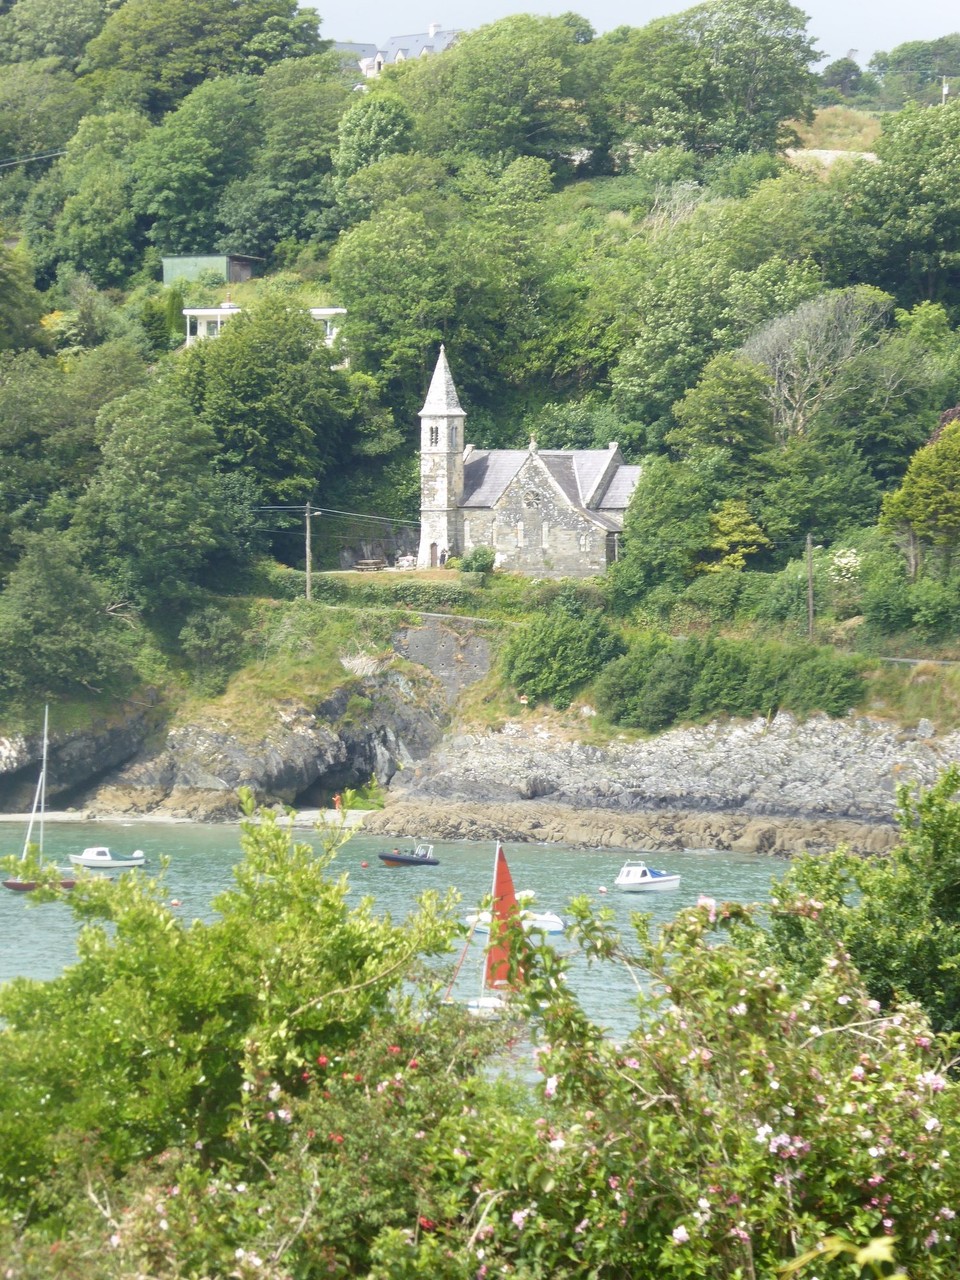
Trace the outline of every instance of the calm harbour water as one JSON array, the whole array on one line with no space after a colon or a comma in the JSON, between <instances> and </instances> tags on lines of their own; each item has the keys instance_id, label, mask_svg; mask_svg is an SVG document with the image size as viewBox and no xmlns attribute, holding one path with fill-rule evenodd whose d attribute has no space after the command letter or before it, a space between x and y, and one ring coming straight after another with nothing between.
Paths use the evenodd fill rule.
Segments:
<instances>
[{"instance_id":1,"label":"calm harbour water","mask_svg":"<svg viewBox=\"0 0 960 1280\"><path fill-rule=\"evenodd\" d=\"M629 936L631 912L645 911L661 924L705 894L718 900L767 901L772 880L784 872L784 863L765 857L714 851L692 851L647 855L616 850L576 850L557 845L504 845L517 890L535 890L537 906L562 913L570 897L582 894L613 911L619 928ZM117 854L143 848L148 860L146 874L157 874L161 855L170 858L165 877L167 899L180 901L176 911L186 920L212 918L211 900L231 883L231 870L239 855L239 831L236 826L66 823L46 826L44 855L66 867L68 855L92 844L106 844ZM491 889L494 843L434 843L439 866L387 869L375 855L397 843L405 849L410 842L358 835L338 852L334 871L347 873L353 897L372 896L377 907L399 921L414 908L417 894L425 888L458 889L466 915ZM68 907L60 902L32 904L28 896L0 890L0 983L18 975L42 979L54 977L75 960L76 925ZM617 1036L632 1027L633 981L621 967L590 967L577 959L570 976L587 1012ZM612 887L617 871L627 857L645 857L649 865L682 874L678 891L625 896ZM482 944L476 940L461 973L458 988L470 996L478 989ZM18 853L24 833L12 823L0 826L0 849ZM321 846L318 833L297 830L296 838ZM570 949L561 936L551 940L558 949Z\"/></svg>"}]
</instances>

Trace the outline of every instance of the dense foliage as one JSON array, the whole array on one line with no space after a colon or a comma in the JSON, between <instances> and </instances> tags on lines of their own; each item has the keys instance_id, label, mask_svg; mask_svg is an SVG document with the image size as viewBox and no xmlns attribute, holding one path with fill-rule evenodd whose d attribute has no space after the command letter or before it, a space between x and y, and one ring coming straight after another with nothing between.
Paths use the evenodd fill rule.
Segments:
<instances>
[{"instance_id":1,"label":"dense foliage","mask_svg":"<svg viewBox=\"0 0 960 1280\"><path fill-rule=\"evenodd\" d=\"M847 578L852 609L820 566L817 616L864 622L843 632L845 645L873 649L908 631L914 643L944 642L958 615L948 433L924 449L960 398L955 159L960 103L934 94L936 79L953 74L958 38L902 45L863 70L849 57L815 75L816 42L802 11L784 0L713 0L647 24L597 35L579 15L516 15L461 35L446 52L390 67L356 94L356 69L319 38L316 15L285 0L84 0L64 11L49 0L15 0L0 11L0 159L0 212L9 230L0 257L1 570L10 575L35 535L60 539L105 609L104 636L121 615L167 628L161 644L191 663L188 617L217 604L203 594L249 586L264 550L288 565L303 565L302 506L309 501L338 513L315 525L314 554L325 567L417 513L417 412L443 340L477 446L595 448L614 443L642 469L603 609L697 633L735 617L751 632L794 627L796 566L809 538L818 557L885 539ZM224 251L258 255L271 281L239 288L240 310L218 339L181 352L184 306L222 303L224 283L213 277L160 286L160 256ZM783 148L809 133L817 100L883 106L869 149L823 171L786 164ZM571 658L571 670L522 678L528 696L570 698L607 660ZM305 307L336 302L347 309L333 352ZM78 646L69 680L100 688ZM10 596L5 635L32 635ZM418 585L401 604L435 599Z\"/></svg>"}]
</instances>

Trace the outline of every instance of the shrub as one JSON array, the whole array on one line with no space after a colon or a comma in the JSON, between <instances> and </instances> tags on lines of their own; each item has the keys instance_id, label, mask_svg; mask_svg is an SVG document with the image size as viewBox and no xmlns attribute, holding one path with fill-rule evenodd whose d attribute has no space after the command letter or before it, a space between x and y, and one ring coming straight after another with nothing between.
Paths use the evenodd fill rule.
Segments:
<instances>
[{"instance_id":1,"label":"shrub","mask_svg":"<svg viewBox=\"0 0 960 1280\"><path fill-rule=\"evenodd\" d=\"M193 680L202 693L214 695L221 693L226 687L231 670L240 657L242 650L242 632L231 616L215 606L208 606L190 615L179 635L180 644L184 654L194 667Z\"/></svg>"},{"instance_id":2,"label":"shrub","mask_svg":"<svg viewBox=\"0 0 960 1280\"><path fill-rule=\"evenodd\" d=\"M460 563L461 570L468 572L485 573L492 572L495 563L496 553L492 547L482 545L478 545L463 556Z\"/></svg>"},{"instance_id":3,"label":"shrub","mask_svg":"<svg viewBox=\"0 0 960 1280\"><path fill-rule=\"evenodd\" d=\"M624 651L623 643L605 624L599 611L590 611L580 619L561 610L537 617L510 637L503 651L503 667L506 677L521 693L537 699L549 699L560 709L568 706L574 693L601 670L605 665Z\"/></svg>"}]
</instances>

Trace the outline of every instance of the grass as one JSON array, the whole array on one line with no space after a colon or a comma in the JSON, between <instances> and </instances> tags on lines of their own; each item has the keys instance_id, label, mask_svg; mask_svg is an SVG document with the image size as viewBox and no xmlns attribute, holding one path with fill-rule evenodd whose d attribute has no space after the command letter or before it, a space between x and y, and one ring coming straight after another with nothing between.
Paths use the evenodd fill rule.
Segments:
<instances>
[{"instance_id":1,"label":"grass","mask_svg":"<svg viewBox=\"0 0 960 1280\"><path fill-rule=\"evenodd\" d=\"M872 152L881 131L881 124L877 115L847 107L838 105L823 108L817 112L812 123L791 122L801 140L800 146L805 150L838 150L858 152Z\"/></svg>"},{"instance_id":2,"label":"grass","mask_svg":"<svg viewBox=\"0 0 960 1280\"><path fill-rule=\"evenodd\" d=\"M920 662L914 666L880 662L873 670L867 672L868 692L864 709L871 714L888 717L905 726L914 726L923 718L929 719L941 733L960 727L960 667L944 667L932 662Z\"/></svg>"}]
</instances>

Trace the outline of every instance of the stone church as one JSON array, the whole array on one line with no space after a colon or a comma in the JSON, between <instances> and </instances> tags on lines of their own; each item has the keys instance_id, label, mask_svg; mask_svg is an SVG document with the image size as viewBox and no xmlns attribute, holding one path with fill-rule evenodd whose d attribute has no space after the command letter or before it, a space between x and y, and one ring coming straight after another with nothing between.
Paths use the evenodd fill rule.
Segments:
<instances>
[{"instance_id":1,"label":"stone church","mask_svg":"<svg viewBox=\"0 0 960 1280\"><path fill-rule=\"evenodd\" d=\"M461 407L442 345L421 416L421 535L417 564L421 569L438 565L449 555L463 555L479 545L494 549L497 567L537 577L584 577L601 574L617 556L625 512L642 468L625 464L617 444L596 450L540 450L532 438L527 450L478 450L464 442L465 413Z\"/></svg>"}]
</instances>

